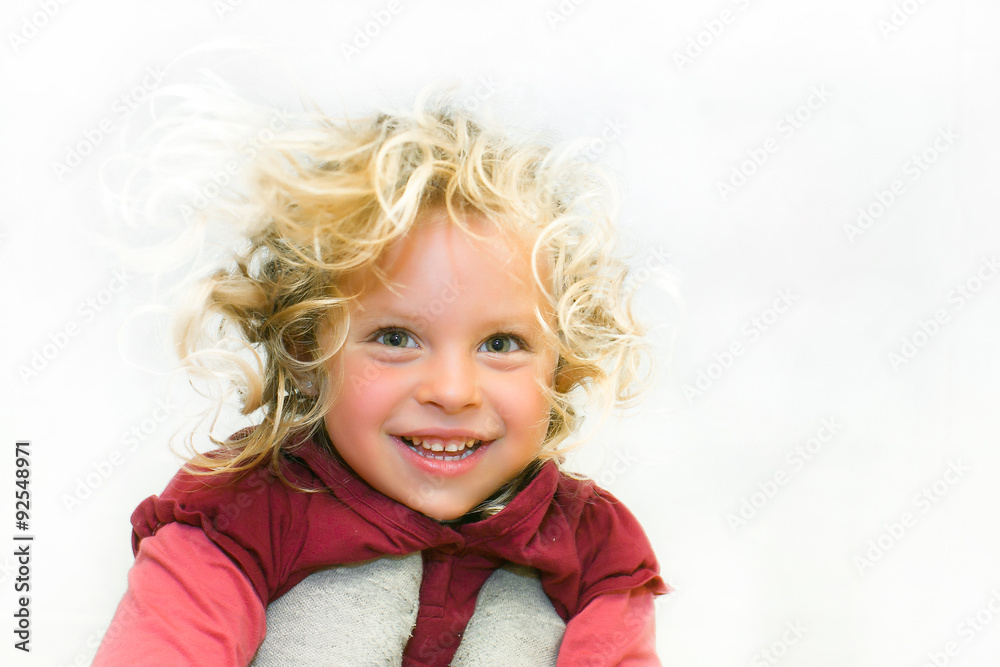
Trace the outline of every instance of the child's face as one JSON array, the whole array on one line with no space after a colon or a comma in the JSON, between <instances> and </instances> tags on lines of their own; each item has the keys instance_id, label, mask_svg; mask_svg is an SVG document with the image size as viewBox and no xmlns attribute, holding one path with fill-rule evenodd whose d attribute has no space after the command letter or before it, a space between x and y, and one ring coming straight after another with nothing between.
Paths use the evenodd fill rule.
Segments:
<instances>
[{"instance_id":1,"label":"child's face","mask_svg":"<svg viewBox=\"0 0 1000 667\"><path fill-rule=\"evenodd\" d=\"M442 210L423 214L416 227L387 251L377 264L394 287L391 291L369 272L351 277L344 286L348 292L364 290L350 307L350 325L343 349L327 364L333 382L343 377L342 389L326 418L326 428L338 452L356 472L378 491L436 520L459 518L499 489L536 458L548 426L549 406L537 383L552 386L558 356L546 340L533 310L543 302L532 278L529 244L489 228L474 216L467 220L471 230L486 239L475 240L453 225Z\"/></svg>"}]
</instances>

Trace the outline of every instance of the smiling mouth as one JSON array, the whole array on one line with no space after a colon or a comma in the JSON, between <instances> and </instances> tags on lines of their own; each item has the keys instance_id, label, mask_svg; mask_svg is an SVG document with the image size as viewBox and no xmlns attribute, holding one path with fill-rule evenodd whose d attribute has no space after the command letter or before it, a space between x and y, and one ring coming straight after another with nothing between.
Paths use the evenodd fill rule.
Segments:
<instances>
[{"instance_id":1,"label":"smiling mouth","mask_svg":"<svg viewBox=\"0 0 1000 667\"><path fill-rule=\"evenodd\" d=\"M483 441L472 439L446 439L430 437L426 438L398 436L402 442L417 454L426 458L448 461L460 461L473 454Z\"/></svg>"}]
</instances>

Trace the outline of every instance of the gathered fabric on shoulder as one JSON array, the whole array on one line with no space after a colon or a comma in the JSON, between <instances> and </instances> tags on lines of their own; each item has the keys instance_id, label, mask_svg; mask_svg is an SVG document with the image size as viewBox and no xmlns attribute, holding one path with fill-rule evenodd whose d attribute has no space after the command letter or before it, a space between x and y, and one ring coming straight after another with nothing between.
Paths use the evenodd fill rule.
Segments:
<instances>
[{"instance_id":1,"label":"gathered fabric on shoulder","mask_svg":"<svg viewBox=\"0 0 1000 667\"><path fill-rule=\"evenodd\" d=\"M655 595L667 592L649 542L634 516L613 496L590 482L566 477L549 461L503 511L484 520L459 526L443 525L375 491L313 439L299 439L290 445L281 473L295 486L323 490L309 493L289 488L268 471L259 470L240 476L200 476L181 470L161 495L148 498L133 512L133 549L167 523L175 522L198 527L241 569L266 607L312 573L323 568L421 552L423 569L417 617L404 657L403 665L449 665L474 610L479 589L495 570L508 562L533 569L557 614L567 623L602 594L641 591Z\"/></svg>"}]
</instances>

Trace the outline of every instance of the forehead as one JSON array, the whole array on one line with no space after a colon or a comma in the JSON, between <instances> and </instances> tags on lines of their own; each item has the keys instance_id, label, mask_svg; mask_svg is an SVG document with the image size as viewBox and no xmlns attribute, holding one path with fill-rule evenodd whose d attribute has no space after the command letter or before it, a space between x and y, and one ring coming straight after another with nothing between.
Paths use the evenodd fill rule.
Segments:
<instances>
[{"instance_id":1,"label":"forehead","mask_svg":"<svg viewBox=\"0 0 1000 667\"><path fill-rule=\"evenodd\" d=\"M543 295L536 282L531 261L533 238L501 227L475 214L462 219L462 226L452 220L444 209L433 209L418 217L411 229L386 249L372 268L357 271L345 278L342 284L348 294L372 296L375 292L387 292L402 298L414 298L427 290L440 292L455 291L457 281L459 289L494 286L493 296L503 296L505 289L511 298L537 300ZM544 279L547 273L540 265L539 275Z\"/></svg>"}]
</instances>

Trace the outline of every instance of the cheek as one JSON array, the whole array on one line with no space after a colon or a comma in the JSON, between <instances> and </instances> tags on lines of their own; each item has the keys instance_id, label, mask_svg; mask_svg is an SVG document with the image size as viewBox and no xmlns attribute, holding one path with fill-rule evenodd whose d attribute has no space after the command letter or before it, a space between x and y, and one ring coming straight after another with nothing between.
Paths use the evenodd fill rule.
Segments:
<instances>
[{"instance_id":1,"label":"cheek","mask_svg":"<svg viewBox=\"0 0 1000 667\"><path fill-rule=\"evenodd\" d=\"M550 410L550 406L538 384L539 378L551 382L551 374L537 369L524 369L521 373L513 374L498 386L494 395L498 410L509 427L531 431L538 429L543 436Z\"/></svg>"},{"instance_id":2,"label":"cheek","mask_svg":"<svg viewBox=\"0 0 1000 667\"><path fill-rule=\"evenodd\" d=\"M401 394L404 384L391 367L380 364L368 358L347 355L334 361L328 366L331 383L339 383L339 391L331 412L351 417L351 421L378 419L384 419L386 410L397 402Z\"/></svg>"}]
</instances>

